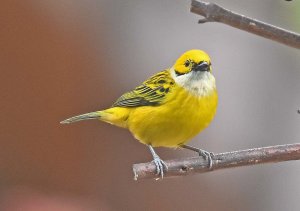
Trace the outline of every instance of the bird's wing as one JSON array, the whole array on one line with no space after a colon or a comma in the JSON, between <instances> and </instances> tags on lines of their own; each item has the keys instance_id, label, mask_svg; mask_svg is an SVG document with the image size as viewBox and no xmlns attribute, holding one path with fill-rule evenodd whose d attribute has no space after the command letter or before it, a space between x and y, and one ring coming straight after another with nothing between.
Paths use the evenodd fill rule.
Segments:
<instances>
[{"instance_id":1,"label":"bird's wing","mask_svg":"<svg viewBox=\"0 0 300 211\"><path fill-rule=\"evenodd\" d=\"M164 71L158 73L147 80L133 90L126 93L121 96L112 106L115 107L128 107L149 106L153 106L163 104L167 93L170 92L175 83L168 70L164 70Z\"/></svg>"}]
</instances>

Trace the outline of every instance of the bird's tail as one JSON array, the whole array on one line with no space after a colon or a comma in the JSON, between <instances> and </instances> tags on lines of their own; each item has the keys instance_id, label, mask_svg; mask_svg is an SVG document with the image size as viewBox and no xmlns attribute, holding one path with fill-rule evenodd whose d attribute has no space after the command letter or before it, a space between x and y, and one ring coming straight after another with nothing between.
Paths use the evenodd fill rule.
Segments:
<instances>
[{"instance_id":1,"label":"bird's tail","mask_svg":"<svg viewBox=\"0 0 300 211\"><path fill-rule=\"evenodd\" d=\"M101 112L99 111L95 111L97 112L92 112L84 114L83 114L69 118L60 122L62 124L68 124L84 120L96 119L100 119L101 117Z\"/></svg>"},{"instance_id":2,"label":"bird's tail","mask_svg":"<svg viewBox=\"0 0 300 211\"><path fill-rule=\"evenodd\" d=\"M84 114L83 114L69 118L60 122L62 124L68 124L84 120L97 119L114 125L125 128L127 127L127 121L130 111L130 109L121 107L113 107L108 109L99 111L92 112Z\"/></svg>"}]
</instances>

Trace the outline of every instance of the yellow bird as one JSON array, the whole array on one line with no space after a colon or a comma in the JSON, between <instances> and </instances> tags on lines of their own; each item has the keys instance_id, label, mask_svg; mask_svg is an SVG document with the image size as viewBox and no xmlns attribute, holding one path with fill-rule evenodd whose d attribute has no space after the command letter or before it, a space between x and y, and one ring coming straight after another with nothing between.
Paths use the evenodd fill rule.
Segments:
<instances>
[{"instance_id":1,"label":"yellow bird","mask_svg":"<svg viewBox=\"0 0 300 211\"><path fill-rule=\"evenodd\" d=\"M153 162L156 164L157 174L163 177L164 169L167 171L167 166L154 151L153 147L167 147L176 148L181 147L195 151L209 161L209 166L211 169L212 163L211 153L185 144L192 138L209 125L215 115L218 101L215 79L212 73L210 57L204 51L198 50L189 50L179 57L171 68L159 72L145 81L133 90L122 95L111 107L107 109L84 114L67 119L61 122L61 124L66 124L89 119L97 119L120 127L129 129L133 136L142 143L148 146L153 157Z\"/></svg>"}]
</instances>

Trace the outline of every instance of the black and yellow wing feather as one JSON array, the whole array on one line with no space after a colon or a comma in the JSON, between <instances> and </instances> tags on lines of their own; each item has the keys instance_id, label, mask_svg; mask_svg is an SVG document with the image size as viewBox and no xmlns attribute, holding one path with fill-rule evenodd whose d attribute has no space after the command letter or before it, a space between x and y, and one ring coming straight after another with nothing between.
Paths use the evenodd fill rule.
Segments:
<instances>
[{"instance_id":1,"label":"black and yellow wing feather","mask_svg":"<svg viewBox=\"0 0 300 211\"><path fill-rule=\"evenodd\" d=\"M158 73L147 80L133 90L122 95L112 106L113 107L128 107L149 106L155 106L163 104L167 93L170 92L175 83L168 70L164 70L164 71Z\"/></svg>"}]
</instances>

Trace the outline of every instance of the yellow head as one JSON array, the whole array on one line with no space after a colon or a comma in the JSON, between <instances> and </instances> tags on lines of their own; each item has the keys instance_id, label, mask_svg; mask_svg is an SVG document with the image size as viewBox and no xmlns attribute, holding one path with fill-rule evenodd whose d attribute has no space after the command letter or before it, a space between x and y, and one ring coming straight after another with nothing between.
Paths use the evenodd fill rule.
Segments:
<instances>
[{"instance_id":1,"label":"yellow head","mask_svg":"<svg viewBox=\"0 0 300 211\"><path fill-rule=\"evenodd\" d=\"M198 50L189 50L182 55L178 58L173 66L170 70L172 76L176 83L194 95L199 96L206 96L211 94L216 88L215 79L211 72L211 62L209 56L204 51Z\"/></svg>"},{"instance_id":2,"label":"yellow head","mask_svg":"<svg viewBox=\"0 0 300 211\"><path fill-rule=\"evenodd\" d=\"M180 56L175 63L173 67L175 71L178 75L182 75L188 73L192 71L211 71L211 67L210 57L204 51L198 50L189 50Z\"/></svg>"}]
</instances>

